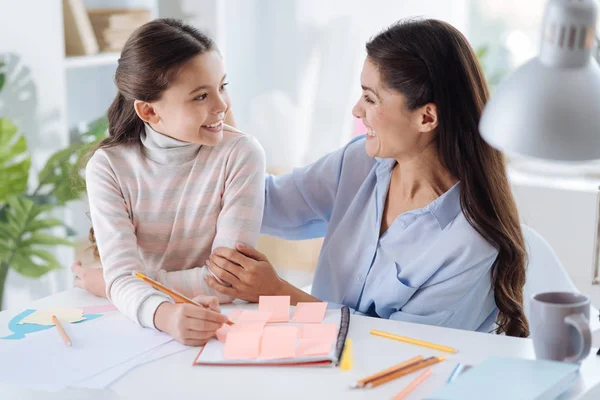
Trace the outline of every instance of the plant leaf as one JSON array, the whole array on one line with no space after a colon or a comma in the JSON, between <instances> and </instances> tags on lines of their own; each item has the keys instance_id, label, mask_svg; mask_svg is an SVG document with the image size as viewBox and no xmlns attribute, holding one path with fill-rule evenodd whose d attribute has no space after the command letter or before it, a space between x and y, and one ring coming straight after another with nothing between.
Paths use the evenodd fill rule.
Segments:
<instances>
[{"instance_id":1,"label":"plant leaf","mask_svg":"<svg viewBox=\"0 0 600 400\"><path fill-rule=\"evenodd\" d=\"M67 239L60 237L48 234L42 233L33 233L30 238L25 240L21 241L21 245L25 247L30 246L39 245L52 246L61 245L74 246L73 242Z\"/></svg>"},{"instance_id":2,"label":"plant leaf","mask_svg":"<svg viewBox=\"0 0 600 400\"><path fill-rule=\"evenodd\" d=\"M44 259L38 254L33 254L25 255L20 251L18 251L14 256L10 265L13 269L22 275L33 278L37 278L53 270L61 267L56 258L50 261ZM33 257L35 256L39 257L43 262L35 262ZM50 252L44 252L48 255L54 257Z\"/></svg>"},{"instance_id":3,"label":"plant leaf","mask_svg":"<svg viewBox=\"0 0 600 400\"><path fill-rule=\"evenodd\" d=\"M0 202L5 201L9 196L22 194L26 191L31 163L30 157L27 153L27 143L25 137L19 134L16 126L6 118L0 118L0 181L2 184L0 187Z\"/></svg>"},{"instance_id":4,"label":"plant leaf","mask_svg":"<svg viewBox=\"0 0 600 400\"><path fill-rule=\"evenodd\" d=\"M84 185L76 185L79 169L79 153L84 144L80 143L76 143L53 154L48 160L39 175L39 182L41 187L47 187L51 196L55 197L59 205L63 205L68 202L80 198L84 190Z\"/></svg>"},{"instance_id":5,"label":"plant leaf","mask_svg":"<svg viewBox=\"0 0 600 400\"><path fill-rule=\"evenodd\" d=\"M52 206L37 204L33 201L23 196L12 196L6 200L5 211L7 222L0 224L0 260L7 261L14 270L28 277L38 277L52 270L60 268L60 264L54 255L44 248L59 245L73 245L72 242L62 237L56 236L46 232L47 229L64 225L60 220L46 216L47 212L52 210Z\"/></svg>"},{"instance_id":6,"label":"plant leaf","mask_svg":"<svg viewBox=\"0 0 600 400\"><path fill-rule=\"evenodd\" d=\"M49 219L37 220L31 221L27 228L31 231L35 231L43 229L47 229L55 227L61 226L64 224L60 220L52 218L47 218Z\"/></svg>"},{"instance_id":7,"label":"plant leaf","mask_svg":"<svg viewBox=\"0 0 600 400\"><path fill-rule=\"evenodd\" d=\"M96 143L102 140L107 137L108 133L108 121L106 115L97 119L90 124L88 131L81 135L89 139L85 141L95 142Z\"/></svg>"}]
</instances>

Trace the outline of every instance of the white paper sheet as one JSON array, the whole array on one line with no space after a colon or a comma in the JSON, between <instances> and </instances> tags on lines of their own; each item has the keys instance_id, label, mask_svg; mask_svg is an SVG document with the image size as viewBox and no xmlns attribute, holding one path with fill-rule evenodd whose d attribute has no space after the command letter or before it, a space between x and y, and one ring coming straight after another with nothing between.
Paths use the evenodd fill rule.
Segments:
<instances>
[{"instance_id":1,"label":"white paper sheet","mask_svg":"<svg viewBox=\"0 0 600 400\"><path fill-rule=\"evenodd\" d=\"M191 348L190 346L185 346L173 340L169 342L129 360L110 369L71 385L70 387L90 389L102 389L107 387L120 378L138 366L172 355Z\"/></svg>"},{"instance_id":2,"label":"white paper sheet","mask_svg":"<svg viewBox=\"0 0 600 400\"><path fill-rule=\"evenodd\" d=\"M6 341L0 342L0 382L28 388L51 391L56 391L121 364L172 340L167 334L140 327L120 313L113 313L94 320L78 324L63 324L73 343L72 347L67 347L54 327L50 329L29 335L24 340Z\"/></svg>"}]
</instances>

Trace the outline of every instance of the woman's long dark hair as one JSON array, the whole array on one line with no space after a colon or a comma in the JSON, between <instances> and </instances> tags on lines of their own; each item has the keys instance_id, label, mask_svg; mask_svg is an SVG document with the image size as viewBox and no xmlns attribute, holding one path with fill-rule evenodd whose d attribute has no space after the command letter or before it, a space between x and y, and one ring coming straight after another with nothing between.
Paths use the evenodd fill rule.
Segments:
<instances>
[{"instance_id":1,"label":"woman's long dark hair","mask_svg":"<svg viewBox=\"0 0 600 400\"><path fill-rule=\"evenodd\" d=\"M159 99L183 64L195 56L213 50L217 50L216 46L210 38L195 28L175 19L166 18L154 20L141 26L129 37L121 53L115 75L115 83L119 92L107 111L109 136L100 143L94 150L122 145L140 145L145 123L135 113L134 104L135 100L151 102ZM92 227L89 238L93 245L95 257L99 258Z\"/></svg>"},{"instance_id":2,"label":"woman's long dark hair","mask_svg":"<svg viewBox=\"0 0 600 400\"><path fill-rule=\"evenodd\" d=\"M492 267L492 277L496 304L499 309L497 332L512 336L525 337L529 335L528 323L523 310L523 287L526 277L526 253L517 209L509 186L503 154L485 143L479 133L478 126L483 108L489 96L488 88L480 65L472 49L463 35L448 23L430 19L399 21L370 40L366 46L368 57L377 67L386 86L404 95L407 99L408 110L414 110L428 103L435 103L439 121L436 133L437 147L442 163L461 183L461 208L468 222L487 240L498 249L499 253Z\"/></svg>"}]
</instances>

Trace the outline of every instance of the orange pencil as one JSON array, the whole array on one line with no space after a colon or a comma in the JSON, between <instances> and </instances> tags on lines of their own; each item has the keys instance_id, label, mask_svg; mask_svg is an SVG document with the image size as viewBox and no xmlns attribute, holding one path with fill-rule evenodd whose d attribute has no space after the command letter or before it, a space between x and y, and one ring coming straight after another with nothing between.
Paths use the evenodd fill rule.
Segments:
<instances>
[{"instance_id":1,"label":"orange pencil","mask_svg":"<svg viewBox=\"0 0 600 400\"><path fill-rule=\"evenodd\" d=\"M58 319L55 315L51 315L53 316L51 318L57 329L62 338L68 346L72 346L72 343L69 337Z\"/></svg>"},{"instance_id":2,"label":"orange pencil","mask_svg":"<svg viewBox=\"0 0 600 400\"><path fill-rule=\"evenodd\" d=\"M440 362L444 360L444 355L439 357L431 357L424 360L418 363L402 369L394 373L391 373L380 378L367 383L366 387L373 388L386 383L390 381L404 376L421 369L428 367L432 365Z\"/></svg>"},{"instance_id":3,"label":"orange pencil","mask_svg":"<svg viewBox=\"0 0 600 400\"><path fill-rule=\"evenodd\" d=\"M176 300L180 300L181 302L195 305L203 308L207 308L206 307L192 300L187 297L172 290L164 286L158 282L150 278L139 272L133 272L132 274L133 276L142 280L148 283L156 289L163 292L167 294ZM233 325L232 321L227 321L226 324Z\"/></svg>"},{"instance_id":4,"label":"orange pencil","mask_svg":"<svg viewBox=\"0 0 600 400\"><path fill-rule=\"evenodd\" d=\"M355 388L361 388L370 382L380 378L391 373L393 373L409 366L411 366L422 361L425 358L422 356L417 356L406 361L388 368L366 377L356 382L352 387Z\"/></svg>"},{"instance_id":5,"label":"orange pencil","mask_svg":"<svg viewBox=\"0 0 600 400\"><path fill-rule=\"evenodd\" d=\"M428 368L414 380L405 388L394 397L393 400L402 400L411 392L427 379L431 373L431 368Z\"/></svg>"}]
</instances>

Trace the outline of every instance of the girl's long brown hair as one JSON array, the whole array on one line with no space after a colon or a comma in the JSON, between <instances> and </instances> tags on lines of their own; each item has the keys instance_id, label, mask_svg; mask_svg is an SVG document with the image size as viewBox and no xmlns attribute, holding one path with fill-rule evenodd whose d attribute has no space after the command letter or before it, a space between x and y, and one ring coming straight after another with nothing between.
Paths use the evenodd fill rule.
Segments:
<instances>
[{"instance_id":1,"label":"girl's long brown hair","mask_svg":"<svg viewBox=\"0 0 600 400\"><path fill-rule=\"evenodd\" d=\"M366 46L368 57L378 68L386 86L401 93L407 98L408 108L414 110L428 103L436 104L439 121L436 134L437 145L441 160L448 170L461 181L461 208L468 222L487 240L500 251L492 267L492 278L496 304L499 309L497 332L512 336L525 337L529 336L529 328L523 309L523 287L526 277L526 252L517 209L509 185L503 155L483 141L479 133L478 126L483 108L489 96L488 88L481 68L476 56L465 37L456 29L447 23L430 19L399 21L370 40Z\"/></svg>"},{"instance_id":2,"label":"girl's long brown hair","mask_svg":"<svg viewBox=\"0 0 600 400\"><path fill-rule=\"evenodd\" d=\"M98 149L113 147L119 145L141 145L141 136L144 132L144 123L135 112L134 101L139 100L151 102L159 99L183 64L195 56L213 50L217 50L216 46L210 38L195 28L175 19L165 18L151 21L138 28L128 39L121 53L115 75L115 82L118 92L107 113L109 136L98 145L91 154ZM91 227L89 235L95 258L100 259L95 240L93 228Z\"/></svg>"}]
</instances>

